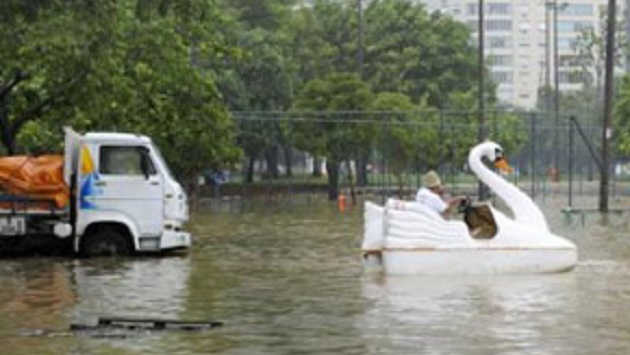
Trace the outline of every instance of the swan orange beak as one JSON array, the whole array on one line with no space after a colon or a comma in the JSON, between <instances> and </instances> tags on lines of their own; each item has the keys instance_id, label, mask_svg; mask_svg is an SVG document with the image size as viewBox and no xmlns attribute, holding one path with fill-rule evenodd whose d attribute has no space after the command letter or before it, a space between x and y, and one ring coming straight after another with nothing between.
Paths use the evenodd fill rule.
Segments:
<instances>
[{"instance_id":1,"label":"swan orange beak","mask_svg":"<svg viewBox=\"0 0 630 355\"><path fill-rule=\"evenodd\" d=\"M502 158L498 158L494 163L495 167L496 167L500 170L506 173L512 173L513 171L512 167L509 164L506 159Z\"/></svg>"}]
</instances>

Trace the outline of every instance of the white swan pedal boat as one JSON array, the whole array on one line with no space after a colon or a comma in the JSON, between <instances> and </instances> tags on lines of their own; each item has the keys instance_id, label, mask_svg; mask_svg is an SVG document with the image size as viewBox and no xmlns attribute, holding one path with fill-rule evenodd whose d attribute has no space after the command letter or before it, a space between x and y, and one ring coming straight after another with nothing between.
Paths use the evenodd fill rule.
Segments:
<instances>
[{"instance_id":1,"label":"white swan pedal boat","mask_svg":"<svg viewBox=\"0 0 630 355\"><path fill-rule=\"evenodd\" d=\"M541 210L524 192L488 168L481 160L485 157L500 167L506 166L501 147L493 142L486 141L473 148L468 157L469 166L474 173L508 205L514 217L510 217L488 204L482 204L469 208L465 213L464 220L444 220L439 214L416 202L390 199L382 206L366 201L362 251L364 262L369 265L378 264L386 274L420 275L425 274L479 274L510 273L552 273L570 271L577 262L577 249L574 243L551 232Z\"/></svg>"}]
</instances>

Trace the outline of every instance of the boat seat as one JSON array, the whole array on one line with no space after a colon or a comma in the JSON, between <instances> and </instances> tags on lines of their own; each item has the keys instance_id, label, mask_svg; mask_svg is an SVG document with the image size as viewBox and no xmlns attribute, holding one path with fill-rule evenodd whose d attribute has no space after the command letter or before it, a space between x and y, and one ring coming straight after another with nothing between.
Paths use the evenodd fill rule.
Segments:
<instances>
[{"instance_id":1,"label":"boat seat","mask_svg":"<svg viewBox=\"0 0 630 355\"><path fill-rule=\"evenodd\" d=\"M475 239L491 239L495 237L498 231L496 223L490 208L487 204L482 204L478 205L473 205L466 210L464 214L464 220L469 230L471 237Z\"/></svg>"},{"instance_id":2,"label":"boat seat","mask_svg":"<svg viewBox=\"0 0 630 355\"><path fill-rule=\"evenodd\" d=\"M462 221L456 220L452 221L443 219L439 214L425 206L411 201L405 201L390 199L386 205L385 219L384 223L386 239L386 245L391 247L395 245L398 247L405 245L409 247L444 246L455 246L468 245L472 243L467 226Z\"/></svg>"}]
</instances>

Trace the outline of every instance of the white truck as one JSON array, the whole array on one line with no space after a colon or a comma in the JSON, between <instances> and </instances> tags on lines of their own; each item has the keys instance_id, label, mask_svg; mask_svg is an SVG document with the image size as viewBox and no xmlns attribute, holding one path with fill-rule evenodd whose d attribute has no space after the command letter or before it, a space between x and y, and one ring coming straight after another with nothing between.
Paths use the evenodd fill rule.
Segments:
<instances>
[{"instance_id":1,"label":"white truck","mask_svg":"<svg viewBox=\"0 0 630 355\"><path fill-rule=\"evenodd\" d=\"M10 180L20 174L11 172L0 178L5 194L0 201L0 240L18 240L22 238L53 238L65 240L74 253L79 253L85 256L110 255L125 255L137 252L157 252L167 250L188 248L191 244L191 235L182 228L188 219L187 197L182 187L174 178L156 146L146 136L122 133L89 133L81 135L65 127L64 155L59 157L58 173L62 188L50 204L43 204L41 199L15 189L30 185ZM40 177L32 177L23 172L37 191L47 191L46 181L53 181L52 172L46 172Z\"/></svg>"}]
</instances>

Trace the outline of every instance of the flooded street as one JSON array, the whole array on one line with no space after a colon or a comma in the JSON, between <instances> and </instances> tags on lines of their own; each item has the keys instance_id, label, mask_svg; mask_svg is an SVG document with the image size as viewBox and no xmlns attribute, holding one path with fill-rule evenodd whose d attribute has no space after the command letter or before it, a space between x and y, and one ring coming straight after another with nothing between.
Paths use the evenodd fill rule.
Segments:
<instances>
[{"instance_id":1,"label":"flooded street","mask_svg":"<svg viewBox=\"0 0 630 355\"><path fill-rule=\"evenodd\" d=\"M195 215L191 228L196 238L193 249L186 255L113 260L21 259L0 261L0 338L4 354L549 354L630 354L630 240L629 212L604 216L597 214L565 216L560 211L567 201L548 199L541 203L553 231L576 242L580 254L577 268L566 274L447 277L385 277L375 272L365 273L359 255L362 227L362 208L354 208L342 214L332 205L235 212L202 209ZM100 316L147 317L222 321L224 326L205 331L184 331L70 332L70 323L94 324ZM578 202L593 208L596 200Z\"/></svg>"}]
</instances>

